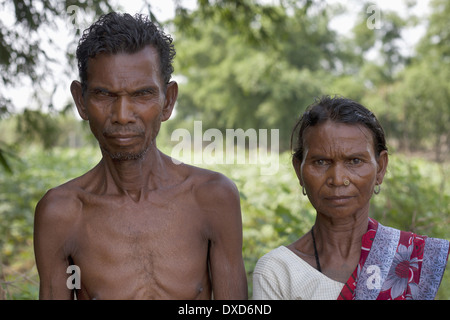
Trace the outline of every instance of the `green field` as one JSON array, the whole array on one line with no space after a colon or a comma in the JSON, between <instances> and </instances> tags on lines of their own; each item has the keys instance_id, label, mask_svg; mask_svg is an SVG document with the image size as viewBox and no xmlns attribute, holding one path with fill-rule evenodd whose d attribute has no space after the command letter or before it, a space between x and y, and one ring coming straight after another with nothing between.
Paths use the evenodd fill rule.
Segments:
<instances>
[{"instance_id":1,"label":"green field","mask_svg":"<svg viewBox=\"0 0 450 320\"><path fill-rule=\"evenodd\" d=\"M56 148L50 151L44 151L34 146L21 154L19 159L13 160L14 170L12 175L0 170L0 234L4 235L0 238L0 281L2 289L2 298L11 299L38 299L38 275L35 267L32 241L34 209L37 202L49 188L56 186L85 172L97 163L100 158L99 152L93 147L77 149ZM310 229L315 217L315 211L306 198L302 194L295 174L291 167L291 159L289 153L282 153L279 158L279 169L276 175L261 175L260 166L253 164L232 165L228 164L204 166L223 173L234 180L240 191L243 223L244 244L243 251L248 278L250 298L252 293L252 272L259 257L280 245L292 242ZM391 155L389 169L380 195L373 197L371 215L382 223L390 226L436 237L449 238L450 202L450 185L445 179L450 170L449 165L432 163L421 158L408 157L401 155ZM437 298L441 299L450 299L450 275L446 273Z\"/></svg>"}]
</instances>

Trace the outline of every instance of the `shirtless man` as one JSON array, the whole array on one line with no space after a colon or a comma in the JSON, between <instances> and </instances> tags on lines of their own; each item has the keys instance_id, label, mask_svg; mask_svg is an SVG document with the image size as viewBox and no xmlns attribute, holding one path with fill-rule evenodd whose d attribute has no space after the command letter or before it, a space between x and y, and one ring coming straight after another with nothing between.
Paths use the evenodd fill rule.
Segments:
<instances>
[{"instance_id":1,"label":"shirtless man","mask_svg":"<svg viewBox=\"0 0 450 320\"><path fill-rule=\"evenodd\" d=\"M80 116L89 122L91 130L98 141L103 156L98 165L82 176L49 191L37 205L35 219L35 256L40 279L40 299L72 299L75 293L68 288L67 281L71 274L66 272L70 265L76 265L80 271L81 288L75 292L79 299L247 299L247 284L242 255L242 225L238 190L234 184L221 174L183 164L175 164L170 157L159 151L155 142L161 123L170 118L177 96L178 90L177 83L170 80L173 69L171 63L175 53L171 38L158 29L144 16L111 13L102 17L82 36L77 51L81 82L73 81L71 91Z\"/></svg>"}]
</instances>

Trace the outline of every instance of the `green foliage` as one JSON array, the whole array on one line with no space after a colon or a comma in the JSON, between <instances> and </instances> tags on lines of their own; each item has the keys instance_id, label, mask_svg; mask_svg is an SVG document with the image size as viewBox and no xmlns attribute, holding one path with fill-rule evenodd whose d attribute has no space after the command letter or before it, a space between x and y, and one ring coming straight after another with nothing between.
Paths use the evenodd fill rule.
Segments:
<instances>
[{"instance_id":1,"label":"green foliage","mask_svg":"<svg viewBox=\"0 0 450 320\"><path fill-rule=\"evenodd\" d=\"M328 19L324 11L306 16L304 8L295 8L292 16L278 7L276 20L265 17L257 25L258 30L271 30L273 39L278 38L277 42L257 41L245 41L245 34L230 31L226 24L221 24L212 19L206 21L197 19L194 11L191 26L195 31L180 29L175 33L176 39L177 57L174 70L188 80L181 83L178 102L177 117L180 121L188 119L202 120L205 126L221 129L230 128L279 128L280 132L282 148L286 148L290 133L297 116L312 102L312 98L323 93L324 80L327 76L327 69L333 65L332 45L335 34L327 28ZM278 22L282 16L283 29Z\"/></svg>"},{"instance_id":2,"label":"green foliage","mask_svg":"<svg viewBox=\"0 0 450 320\"><path fill-rule=\"evenodd\" d=\"M223 129L229 128L280 129L281 149L287 149L290 131L296 119L315 97L324 94L337 94L358 100L376 113L392 142L403 151L433 151L438 162L446 160L450 146L449 111L450 91L448 81L450 71L448 38L450 6L446 0L435 0L430 3L431 12L430 16L416 16L406 9L406 17L382 9L380 28L368 28L371 13L367 12L370 2L359 4L356 24L348 35L338 34L329 27L331 18L356 10L342 5L331 5L323 1L283 1L270 3L248 0L198 1L196 10L188 11L179 0L174 2L177 13L175 19L164 24L173 30L177 52L174 71L182 78L176 116L170 123L171 128L182 127L186 121L203 120L205 127ZM0 6L13 12L19 28L2 27L0 51L0 69L4 85L17 85L25 78L31 78L36 97L43 109L52 109L52 102L40 95L38 86L50 79L48 64L52 61L42 49L37 34L65 18L67 7L75 5L92 19L114 8L103 0L53 2L40 0L38 5L10 0ZM49 148L60 142L55 140L58 132L50 117L38 111L26 111L22 116L23 122L17 129L18 134L38 140ZM405 54L401 47L404 29L426 19L428 28L414 52ZM0 91L0 117L9 116L14 109ZM2 143L0 150L0 167L8 171L9 145ZM75 41L67 48L73 72ZM154 18L149 1L142 0L150 14Z\"/></svg>"},{"instance_id":3,"label":"green foliage","mask_svg":"<svg viewBox=\"0 0 450 320\"><path fill-rule=\"evenodd\" d=\"M409 230L416 233L425 235L430 234L435 237L444 238L448 237L448 226L450 222L450 186L445 179L446 174L448 175L450 167L446 164L440 164L427 161L425 159L417 158L404 159L403 157L391 156L388 172L383 183L383 191L377 198L373 207L373 216L389 225L393 225L402 230Z\"/></svg>"},{"instance_id":4,"label":"green foliage","mask_svg":"<svg viewBox=\"0 0 450 320\"><path fill-rule=\"evenodd\" d=\"M172 129L201 119L204 128L280 129L281 149L287 148L291 129L296 119L316 96L323 94L339 94L359 101L374 111L384 127L390 143L403 152L420 151L436 163L400 155L392 156L381 194L373 198L372 215L385 225L442 238L448 238L450 187L445 179L449 173L448 158L450 147L450 64L449 29L450 2L443 0L431 0L431 16L402 18L393 12L382 11L382 28L373 30L367 27L367 4L362 5L357 23L349 35L340 35L329 28L330 16L350 9L331 7L323 1L280 1L278 5L248 0L198 1L198 10L189 12L176 0L177 17L171 22L177 51L174 70L180 77L180 93L175 117L160 132L167 138ZM25 299L37 297L37 278L32 250L32 227L34 207L45 191L86 171L98 161L98 152L89 147L85 149L68 149L64 147L93 145L85 122L81 125L72 118L43 112L46 108L54 111L51 103L40 103L42 110L30 111L15 115L13 106L0 90L0 262L0 298ZM308 230L314 222L315 212L301 192L287 153L280 156L280 171L274 176L261 176L258 166L223 165L210 168L226 174L236 182L240 190L244 226L244 256L251 288L251 273L258 258L275 247L292 242ZM67 7L73 4L95 17L113 8L105 0L71 1L41 1L28 2L9 0L0 4L0 9L11 9L17 23L11 29L0 20L0 82L6 91L8 86L21 85L24 79L30 79L35 96L39 99L40 84L52 78L49 65L52 61L43 49L37 32L53 26L64 17ZM402 53L399 46L404 28L417 22L421 18L427 20L427 31L410 57ZM447 272L439 293L439 299L450 299L450 276ZM67 54L73 62L75 49L72 43ZM368 59L368 54L376 52L378 59Z\"/></svg>"},{"instance_id":5,"label":"green foliage","mask_svg":"<svg viewBox=\"0 0 450 320\"><path fill-rule=\"evenodd\" d=\"M37 274L34 266L33 235L34 207L47 190L63 183L84 173L99 161L99 152L93 149L60 149L56 148L50 151L44 151L39 148L31 147L25 152L20 152L20 161L14 161L14 171L11 175L0 171L0 235L0 282L8 282L8 285L1 283L9 299L20 299L37 298Z\"/></svg>"},{"instance_id":6,"label":"green foliage","mask_svg":"<svg viewBox=\"0 0 450 320\"><path fill-rule=\"evenodd\" d=\"M75 66L74 57L75 49L66 55L61 51L60 44L50 38L45 37L49 30L58 30L59 24L66 22L68 8L73 5L87 14L94 17L114 9L107 0L88 0L84 1L68 0L61 1L39 0L32 1L14 0L0 1L0 9L3 17L7 16L11 18L13 22L0 20L0 119L18 112L11 99L7 97L9 88L21 88L22 92L33 95L33 100L43 110L26 110L22 113L22 120L16 131L24 136L20 139L39 141L47 148L53 147L57 141L59 133L50 116L40 111L47 109L54 111L53 96L61 80L61 74L54 74L51 64L56 63L69 66L71 63L57 61L47 53L53 50L61 52L61 59L66 58ZM0 170L12 171L8 159L13 151L12 147L4 143L4 137L0 135ZM74 27L74 31L79 37L82 31ZM43 88L49 85L54 87L49 91ZM70 49L79 40L74 38ZM68 73L72 70L64 70Z\"/></svg>"},{"instance_id":7,"label":"green foliage","mask_svg":"<svg viewBox=\"0 0 450 320\"><path fill-rule=\"evenodd\" d=\"M0 283L10 299L37 299L38 281L32 246L33 221L35 205L48 189L63 183L84 173L96 164L100 158L99 150L90 147L81 149L56 148L51 151L44 151L40 148L33 147L21 153L21 160L14 164L19 169L12 175L0 172L0 259ZM302 192L291 164L291 155L283 152L279 159L279 171L274 175L262 176L258 165L245 164L241 165L205 165L205 167L224 173L236 183L240 192L243 223L243 252L248 278L250 294L252 291L252 272L257 261L262 255L279 246L291 243L308 231L314 223L316 212ZM420 158L413 158L399 155L391 157L388 172L382 187L382 192L372 199L372 216L385 225L435 237L448 238L448 226L450 219L450 186L444 178L450 173L450 165L433 163ZM445 275L438 298L443 299L450 299L450 277ZM166 153L170 154L170 148L166 148Z\"/></svg>"},{"instance_id":8,"label":"green foliage","mask_svg":"<svg viewBox=\"0 0 450 320\"><path fill-rule=\"evenodd\" d=\"M345 9L314 2L300 5L257 5L250 1L222 1L208 5L200 0L200 9L191 13L185 12L174 20L177 55L175 70L182 77L176 117L173 125L183 125L183 121L202 120L206 126L220 129L231 128L276 128L280 130L281 148L286 149L290 131L296 119L315 97L324 94L339 94L359 101L375 112L386 131L390 140L403 151L434 151L436 160L441 161L447 158L450 147L449 108L450 94L448 82L450 67L448 56L448 13L450 7L446 1L432 1L432 13L428 18L430 27L414 53L405 53L402 49L402 35L406 28L415 26L420 19L407 10L405 18L386 10L382 10L380 27L370 29L367 24L371 14L366 11L370 3L363 4L352 33L340 36L328 27L332 14ZM267 37L251 36L259 31L263 32ZM240 11L248 6L252 8L244 13ZM236 16L227 15L232 9ZM375 54L376 58L367 58Z\"/></svg>"},{"instance_id":9,"label":"green foliage","mask_svg":"<svg viewBox=\"0 0 450 320\"><path fill-rule=\"evenodd\" d=\"M306 197L302 195L300 186L291 164L291 156L287 153L282 153L280 157L280 168L277 174L272 176L261 176L258 166L245 165L239 166L231 165L209 166L210 169L222 172L236 182L241 194L241 205L243 218L244 250L244 256L250 291L252 290L252 272L257 261L262 255L281 245L288 245L308 231L314 223L316 212ZM378 195L373 197L371 204L371 215L381 223L399 229L439 238L449 239L450 207L450 186L444 178L450 174L450 166L446 164L439 164L427 161L421 158L412 158L400 155L390 156L388 172L382 185L382 192ZM450 299L450 276L446 274L442 283L437 299Z\"/></svg>"},{"instance_id":10,"label":"green foliage","mask_svg":"<svg viewBox=\"0 0 450 320\"><path fill-rule=\"evenodd\" d=\"M391 156L387 174L383 183L380 195L374 197L372 204L372 216L385 225L427 236L438 238L449 239L450 211L450 185L446 179L450 173L449 163L434 163L421 158L414 158L402 156ZM450 299L450 276L447 270L436 299Z\"/></svg>"},{"instance_id":11,"label":"green foliage","mask_svg":"<svg viewBox=\"0 0 450 320\"><path fill-rule=\"evenodd\" d=\"M36 93L40 88L41 82L45 80L52 81L48 76L52 73L49 64L56 61L48 56L39 32L47 30L50 28L58 28L57 22L65 21L68 6L75 5L80 9L88 13L93 13L97 15L109 11L113 9L108 1L102 0L74 1L75 0L55 1L43 0L35 1L9 0L0 2L0 9L11 14L14 18L14 23L12 27L8 26L5 22L0 21L0 70L2 87L7 87L7 85L23 85L22 81L25 79L31 80L32 88ZM0 114L8 112L14 109L9 100L3 97L4 93L0 90ZM48 44L57 49L57 45L51 39ZM78 30L78 35L82 31Z\"/></svg>"}]
</instances>

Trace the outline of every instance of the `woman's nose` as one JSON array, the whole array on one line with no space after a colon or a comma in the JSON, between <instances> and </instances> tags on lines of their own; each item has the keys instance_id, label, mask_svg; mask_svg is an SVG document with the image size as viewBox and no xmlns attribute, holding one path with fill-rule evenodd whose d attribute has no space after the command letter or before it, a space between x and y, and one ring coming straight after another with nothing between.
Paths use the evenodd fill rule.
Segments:
<instances>
[{"instance_id":1,"label":"woman's nose","mask_svg":"<svg viewBox=\"0 0 450 320\"><path fill-rule=\"evenodd\" d=\"M327 181L329 186L335 186L335 187L339 186L343 186L348 179L348 173L344 165L340 163L335 163L329 168L327 173L328 175Z\"/></svg>"}]
</instances>

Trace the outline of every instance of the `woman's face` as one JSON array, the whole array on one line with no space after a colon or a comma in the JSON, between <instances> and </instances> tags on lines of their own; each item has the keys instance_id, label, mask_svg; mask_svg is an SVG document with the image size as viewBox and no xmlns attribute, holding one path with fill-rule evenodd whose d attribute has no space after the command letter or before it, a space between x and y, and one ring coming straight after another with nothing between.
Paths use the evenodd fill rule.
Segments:
<instances>
[{"instance_id":1,"label":"woman's face","mask_svg":"<svg viewBox=\"0 0 450 320\"><path fill-rule=\"evenodd\" d=\"M294 161L294 165L301 184L305 189L309 199L317 212L332 218L346 218L366 213L368 214L370 200L376 184L381 184L385 173L388 161L387 151L383 151L377 159L375 152L373 137L369 129L361 125L352 125L328 121L322 124L306 129L304 136L303 162Z\"/></svg>"}]
</instances>

